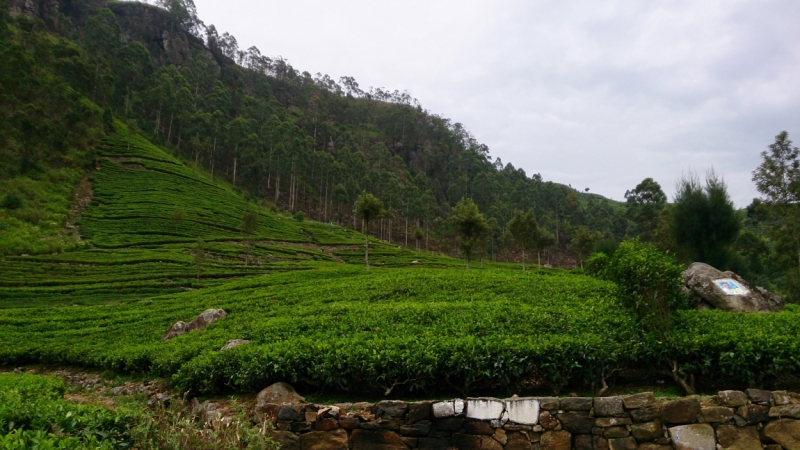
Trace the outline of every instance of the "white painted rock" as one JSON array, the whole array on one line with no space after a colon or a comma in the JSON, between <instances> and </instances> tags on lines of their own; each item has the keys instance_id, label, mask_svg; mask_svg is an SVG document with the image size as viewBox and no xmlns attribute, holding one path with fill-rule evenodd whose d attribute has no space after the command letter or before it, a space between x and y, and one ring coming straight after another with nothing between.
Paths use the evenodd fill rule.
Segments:
<instances>
[{"instance_id":1,"label":"white painted rock","mask_svg":"<svg viewBox=\"0 0 800 450\"><path fill-rule=\"evenodd\" d=\"M540 409L540 403L538 399L530 398L514 398L505 400L505 408L508 414L510 422L523 425L536 425L538 421Z\"/></svg>"},{"instance_id":2,"label":"white painted rock","mask_svg":"<svg viewBox=\"0 0 800 450\"><path fill-rule=\"evenodd\" d=\"M500 418L505 408L505 406L503 402L496 399L480 398L472 398L466 400L466 417L471 419L482 420L495 420Z\"/></svg>"}]
</instances>

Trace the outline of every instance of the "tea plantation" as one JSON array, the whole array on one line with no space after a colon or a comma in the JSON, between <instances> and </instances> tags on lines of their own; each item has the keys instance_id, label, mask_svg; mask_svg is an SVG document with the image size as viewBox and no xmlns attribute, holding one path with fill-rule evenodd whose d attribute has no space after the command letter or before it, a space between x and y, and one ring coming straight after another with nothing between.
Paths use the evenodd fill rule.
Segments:
<instances>
[{"instance_id":1,"label":"tea plantation","mask_svg":"<svg viewBox=\"0 0 800 450\"><path fill-rule=\"evenodd\" d=\"M288 381L308 389L354 395L473 395L485 392L513 393L533 389L562 393L564 388L596 388L611 374L628 371L663 380L675 365L708 385L722 383L729 388L752 383L778 383L800 372L800 309L791 305L783 312L764 316L683 310L677 315L673 335L667 342L656 341L619 302L614 284L564 270L521 271L518 266L491 264L465 271L460 260L402 249L371 238L372 272L363 270L363 235L337 226L297 220L246 201L233 187L214 181L141 138L121 132L102 143L98 168L89 178L94 195L77 222L83 242L78 251L0 258L0 367L36 364L79 366L168 378L179 389L199 394L256 391L275 381ZM162 342L160 337L177 321L188 321L208 308L222 308L230 315L205 329ZM258 226L251 236L239 231L247 210L258 210ZM221 347L231 339L248 339L250 343L222 353ZM198 238L206 242L199 261Z\"/></svg>"}]
</instances>

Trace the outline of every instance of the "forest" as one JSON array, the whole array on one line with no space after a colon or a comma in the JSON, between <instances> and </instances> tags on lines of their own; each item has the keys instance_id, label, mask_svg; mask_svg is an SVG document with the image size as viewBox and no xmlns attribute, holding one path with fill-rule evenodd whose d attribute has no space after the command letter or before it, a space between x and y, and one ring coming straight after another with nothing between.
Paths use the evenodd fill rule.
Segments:
<instances>
[{"instance_id":1,"label":"forest","mask_svg":"<svg viewBox=\"0 0 800 450\"><path fill-rule=\"evenodd\" d=\"M624 238L639 237L677 255L683 262L702 260L737 272L794 299L800 278L800 235L797 224L797 152L786 134L776 136L777 158L788 167L782 193L773 192L777 182L767 152L754 178L765 198L755 201L745 210L733 210L723 178L711 173L704 184L692 176L680 182L672 204L658 183L649 178L627 192L625 204L547 180L491 156L489 149L457 122L425 110L408 92L361 86L353 77L332 78L295 69L286 59L265 57L258 48L240 49L235 37L201 21L191 0L160 0L157 5L97 0L69 0L24 11L17 2L2 2L0 48L2 54L0 148L5 165L0 166L3 238L0 247L5 254L27 254L68 250L77 244L63 233L70 196L82 176L98 167L98 142L115 131L115 120L216 180L223 180L260 205L363 231L354 204L367 191L383 204L368 233L401 246L495 261L519 261L525 257L526 242L511 230L525 215L539 232L538 261L553 266L579 266L595 250L611 251ZM465 256L464 237L452 218L461 199L471 199L485 225ZM713 244L692 241L692 237L714 233ZM719 222L688 218L714 216Z\"/></svg>"}]
</instances>

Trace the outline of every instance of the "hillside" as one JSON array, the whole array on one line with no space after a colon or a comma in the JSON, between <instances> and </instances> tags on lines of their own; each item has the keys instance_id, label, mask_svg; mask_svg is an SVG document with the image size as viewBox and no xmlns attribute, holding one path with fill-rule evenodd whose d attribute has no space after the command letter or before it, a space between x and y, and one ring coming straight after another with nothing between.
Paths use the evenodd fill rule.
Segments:
<instances>
[{"instance_id":1,"label":"hillside","mask_svg":"<svg viewBox=\"0 0 800 450\"><path fill-rule=\"evenodd\" d=\"M286 60L264 57L257 49L239 50L234 37L203 25L187 2L175 2L167 9L135 2L65 1L39 5L13 0L3 13L3 50L9 68L1 82L4 97L1 153L8 164L0 168L0 196L14 195L24 206L18 210L0 209L6 228L0 251L10 255L51 253L75 248L77 244L59 229L67 220L67 195L109 144L100 144L115 120L177 157L206 172L211 180L223 180L254 199L287 211L301 211L314 220L359 228L351 209L356 197L365 190L374 194L386 204L386 212L372 232L378 238L411 248L417 227L424 232L424 246L456 255L456 236L446 220L451 207L463 197L472 197L495 226L485 252L493 258L517 259L519 249L501 243L501 236L515 209L533 209L540 224L559 236L552 260L575 264L566 251L574 226L585 225L616 241L628 234L629 224L619 204L532 175L490 156L489 150L459 124L423 109L409 94L378 89L363 90L352 77L336 81L296 70Z\"/></svg>"}]
</instances>

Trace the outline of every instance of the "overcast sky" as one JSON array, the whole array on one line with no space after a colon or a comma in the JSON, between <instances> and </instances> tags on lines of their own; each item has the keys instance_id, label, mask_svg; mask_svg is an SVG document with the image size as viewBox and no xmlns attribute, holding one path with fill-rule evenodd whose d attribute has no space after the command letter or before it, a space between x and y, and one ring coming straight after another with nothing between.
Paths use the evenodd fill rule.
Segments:
<instances>
[{"instance_id":1,"label":"overcast sky","mask_svg":"<svg viewBox=\"0 0 800 450\"><path fill-rule=\"evenodd\" d=\"M461 123L491 150L491 155L533 174L619 200L645 177L654 177L672 200L676 180L687 170L703 173L711 167L724 176L737 208L746 206L757 194L750 175L760 162L760 154L783 129L800 144L800 1L792 0L593 1L431 0L419 1L195 0L201 20L235 36L243 50L255 44L265 56L283 56L299 71L355 77L362 89L377 87L409 91L427 110Z\"/></svg>"}]
</instances>

